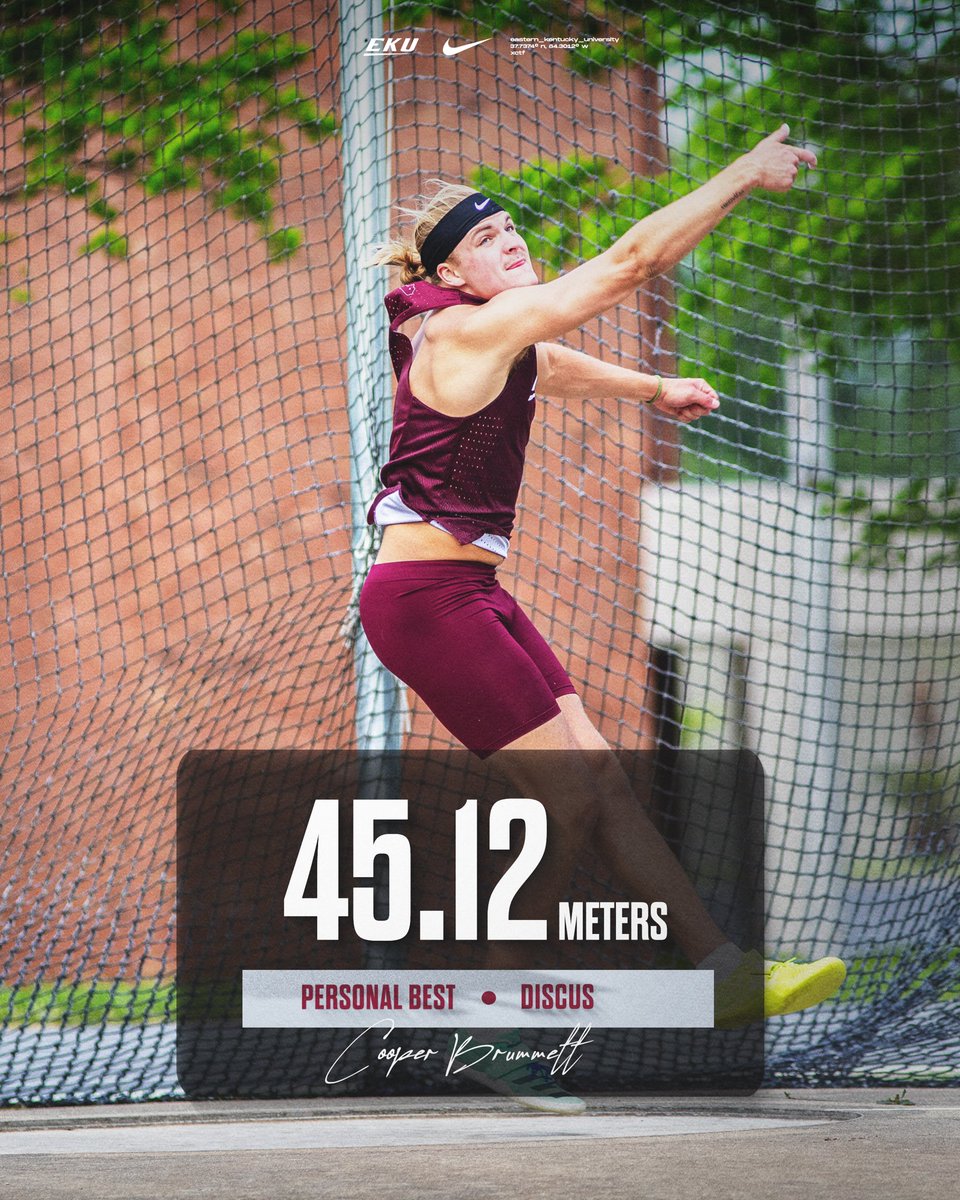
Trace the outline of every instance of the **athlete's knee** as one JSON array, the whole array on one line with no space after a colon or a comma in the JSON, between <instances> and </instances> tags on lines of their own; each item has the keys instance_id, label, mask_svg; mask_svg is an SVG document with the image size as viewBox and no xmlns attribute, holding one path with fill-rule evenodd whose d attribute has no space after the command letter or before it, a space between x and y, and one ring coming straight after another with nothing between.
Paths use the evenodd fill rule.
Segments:
<instances>
[{"instance_id":1,"label":"athlete's knee","mask_svg":"<svg viewBox=\"0 0 960 1200\"><path fill-rule=\"evenodd\" d=\"M585 752L569 744L566 748L534 752L503 751L498 757L497 763L519 795L529 796L539 800L547 810L552 826L567 837L582 842L590 837L601 810L601 801L591 763L592 752Z\"/></svg>"},{"instance_id":2,"label":"athlete's knee","mask_svg":"<svg viewBox=\"0 0 960 1200\"><path fill-rule=\"evenodd\" d=\"M609 745L586 712L580 699L576 694L558 696L558 701L564 720L571 746L584 751L611 751Z\"/></svg>"},{"instance_id":3,"label":"athlete's knee","mask_svg":"<svg viewBox=\"0 0 960 1200\"><path fill-rule=\"evenodd\" d=\"M624 782L625 776L619 755L608 746L603 749L584 749L583 754L589 769L597 782L601 794L606 794L618 787Z\"/></svg>"},{"instance_id":4,"label":"athlete's knee","mask_svg":"<svg viewBox=\"0 0 960 1200\"><path fill-rule=\"evenodd\" d=\"M553 767L553 774L567 778L576 791L587 799L580 809L580 815L591 822L612 802L618 805L631 789L618 756L593 723L576 693L558 697L561 713L544 730L551 730L551 743L558 751Z\"/></svg>"}]
</instances>

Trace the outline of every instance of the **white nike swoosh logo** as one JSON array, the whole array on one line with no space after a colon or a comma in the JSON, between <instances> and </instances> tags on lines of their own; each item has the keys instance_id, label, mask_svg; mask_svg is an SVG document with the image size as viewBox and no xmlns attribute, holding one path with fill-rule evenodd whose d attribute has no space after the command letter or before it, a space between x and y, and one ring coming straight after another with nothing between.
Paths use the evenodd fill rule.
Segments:
<instances>
[{"instance_id":1,"label":"white nike swoosh logo","mask_svg":"<svg viewBox=\"0 0 960 1200\"><path fill-rule=\"evenodd\" d=\"M481 203L474 202L474 206L477 211L482 211L490 202L489 198L485 198Z\"/></svg>"},{"instance_id":2,"label":"white nike swoosh logo","mask_svg":"<svg viewBox=\"0 0 960 1200\"><path fill-rule=\"evenodd\" d=\"M449 38L445 42L442 51L445 56L451 57L485 43L487 41L492 40L492 38L488 38L458 46L451 46Z\"/></svg>"}]
</instances>

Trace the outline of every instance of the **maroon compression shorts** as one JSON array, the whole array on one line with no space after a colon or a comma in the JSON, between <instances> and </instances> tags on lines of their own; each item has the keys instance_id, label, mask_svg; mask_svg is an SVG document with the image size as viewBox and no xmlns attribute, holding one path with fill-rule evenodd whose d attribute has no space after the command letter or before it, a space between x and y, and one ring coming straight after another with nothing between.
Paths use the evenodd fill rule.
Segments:
<instances>
[{"instance_id":1,"label":"maroon compression shorts","mask_svg":"<svg viewBox=\"0 0 960 1200\"><path fill-rule=\"evenodd\" d=\"M485 757L559 714L557 697L577 691L550 647L512 597L499 585L493 565L464 561L440 560L377 564L371 569L360 594L360 619L372 648L382 663L423 700L442 724L461 742L480 757Z\"/></svg>"}]
</instances>

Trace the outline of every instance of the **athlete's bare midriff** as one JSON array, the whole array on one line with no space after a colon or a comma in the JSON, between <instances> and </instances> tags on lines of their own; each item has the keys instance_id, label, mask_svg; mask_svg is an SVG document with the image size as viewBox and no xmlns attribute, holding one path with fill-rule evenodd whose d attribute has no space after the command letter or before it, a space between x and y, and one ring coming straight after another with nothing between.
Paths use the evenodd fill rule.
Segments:
<instances>
[{"instance_id":1,"label":"athlete's bare midriff","mask_svg":"<svg viewBox=\"0 0 960 1200\"><path fill-rule=\"evenodd\" d=\"M384 528L382 541L376 562L381 563L408 561L457 560L473 561L498 566L503 560L500 555L472 544L461 545L452 535L425 522L415 523L390 525Z\"/></svg>"}]
</instances>

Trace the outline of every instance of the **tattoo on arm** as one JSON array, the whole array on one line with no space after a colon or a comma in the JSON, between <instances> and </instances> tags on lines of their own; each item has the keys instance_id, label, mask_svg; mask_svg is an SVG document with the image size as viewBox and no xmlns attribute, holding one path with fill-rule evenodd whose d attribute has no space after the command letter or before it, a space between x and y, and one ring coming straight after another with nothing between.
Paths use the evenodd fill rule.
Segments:
<instances>
[{"instance_id":1,"label":"tattoo on arm","mask_svg":"<svg viewBox=\"0 0 960 1200\"><path fill-rule=\"evenodd\" d=\"M749 189L741 189L735 193L723 203L722 202L721 209L726 209L732 206L745 196Z\"/></svg>"}]
</instances>

